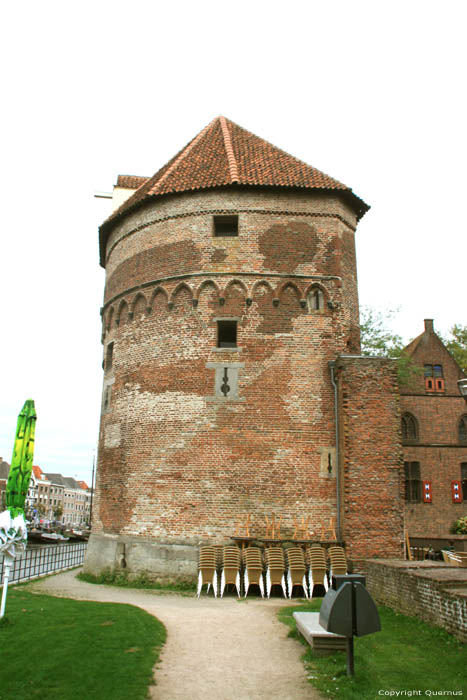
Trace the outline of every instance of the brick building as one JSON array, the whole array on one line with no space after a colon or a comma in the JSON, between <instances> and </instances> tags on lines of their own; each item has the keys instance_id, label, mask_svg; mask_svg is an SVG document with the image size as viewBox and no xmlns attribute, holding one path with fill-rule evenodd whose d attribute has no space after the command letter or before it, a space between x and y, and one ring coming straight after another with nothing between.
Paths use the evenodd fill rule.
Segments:
<instances>
[{"instance_id":1,"label":"brick building","mask_svg":"<svg viewBox=\"0 0 467 700\"><path fill-rule=\"evenodd\" d=\"M446 536L453 521L465 515L465 501L467 497L467 405L458 392L457 381L463 378L464 374L434 331L432 320L425 320L425 330L407 346L406 350L420 371L408 385L401 388L402 439L403 443L406 511L406 528L412 537Z\"/></svg>"},{"instance_id":2,"label":"brick building","mask_svg":"<svg viewBox=\"0 0 467 700\"><path fill-rule=\"evenodd\" d=\"M358 301L354 236L357 224L368 208L348 187L269 144L226 119L219 116L151 178L119 177L116 189L121 204L100 228L100 256L107 275L102 316L104 375L97 478L92 533L84 566L90 573L124 564L130 572L144 570L153 576L195 574L197 546L201 541L224 542L234 533L237 516L251 514L253 534L264 534L265 517L282 515L282 535L291 536L294 522L307 517L314 538L334 519L338 537L345 540L351 557L400 556L403 537L403 494L399 398L393 361L360 357Z\"/></svg>"}]
</instances>

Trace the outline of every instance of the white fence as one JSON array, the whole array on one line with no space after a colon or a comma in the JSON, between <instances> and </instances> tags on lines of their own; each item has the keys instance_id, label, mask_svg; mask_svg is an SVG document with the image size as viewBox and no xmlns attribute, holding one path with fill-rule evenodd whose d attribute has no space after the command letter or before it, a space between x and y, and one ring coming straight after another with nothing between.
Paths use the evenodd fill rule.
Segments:
<instances>
[{"instance_id":1,"label":"white fence","mask_svg":"<svg viewBox=\"0 0 467 700\"><path fill-rule=\"evenodd\" d=\"M83 563L87 545L86 541L80 543L51 545L28 548L18 556L13 562L10 572L9 582L12 583L24 581L56 572L79 566ZM0 554L0 585L3 581L4 567L4 557Z\"/></svg>"}]
</instances>

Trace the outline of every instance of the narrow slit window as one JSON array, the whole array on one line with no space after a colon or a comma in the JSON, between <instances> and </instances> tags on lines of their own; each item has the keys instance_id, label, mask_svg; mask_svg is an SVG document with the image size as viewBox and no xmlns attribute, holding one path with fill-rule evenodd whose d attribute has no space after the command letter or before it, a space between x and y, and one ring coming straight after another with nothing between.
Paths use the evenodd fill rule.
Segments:
<instances>
[{"instance_id":1,"label":"narrow slit window","mask_svg":"<svg viewBox=\"0 0 467 700\"><path fill-rule=\"evenodd\" d=\"M238 236L238 215L227 215L225 216L214 216L214 236L219 237L233 237Z\"/></svg>"},{"instance_id":2,"label":"narrow slit window","mask_svg":"<svg viewBox=\"0 0 467 700\"><path fill-rule=\"evenodd\" d=\"M113 348L114 344L115 343L111 342L107 345L106 352L105 367L105 371L107 371L111 369L113 361Z\"/></svg>"},{"instance_id":3,"label":"narrow slit window","mask_svg":"<svg viewBox=\"0 0 467 700\"><path fill-rule=\"evenodd\" d=\"M237 321L226 320L222 320L217 322L218 326L217 348L237 348Z\"/></svg>"}]
</instances>

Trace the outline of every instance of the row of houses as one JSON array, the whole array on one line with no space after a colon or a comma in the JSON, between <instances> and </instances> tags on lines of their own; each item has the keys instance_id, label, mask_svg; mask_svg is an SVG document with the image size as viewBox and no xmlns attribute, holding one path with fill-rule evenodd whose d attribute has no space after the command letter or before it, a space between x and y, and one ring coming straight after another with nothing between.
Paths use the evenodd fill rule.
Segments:
<instances>
[{"instance_id":1,"label":"row of houses","mask_svg":"<svg viewBox=\"0 0 467 700\"><path fill-rule=\"evenodd\" d=\"M26 517L31 520L39 520L58 521L67 526L84 527L90 523L92 496L92 491L84 481L78 481L71 477L66 477L57 473L44 473L39 466L33 466L30 484L25 504ZM0 511L5 509L5 493L10 465L0 457Z\"/></svg>"}]
</instances>

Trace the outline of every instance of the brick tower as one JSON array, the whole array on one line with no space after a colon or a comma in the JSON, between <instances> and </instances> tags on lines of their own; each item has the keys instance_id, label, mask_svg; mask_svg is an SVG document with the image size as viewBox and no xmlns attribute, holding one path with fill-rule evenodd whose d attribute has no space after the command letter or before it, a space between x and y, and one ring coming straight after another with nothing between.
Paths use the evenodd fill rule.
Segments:
<instances>
[{"instance_id":1,"label":"brick tower","mask_svg":"<svg viewBox=\"0 0 467 700\"><path fill-rule=\"evenodd\" d=\"M358 219L369 209L350 188L280 150L221 116L217 118L151 178L121 178L118 185L135 191L100 227L101 264L107 270L103 310L104 380L97 481L93 527L85 565L88 572L125 565L129 572L145 571L154 576L194 574L199 542L224 542L234 534L236 519L250 513L252 533L264 532L265 517L282 517L282 533L291 536L294 519L309 518L309 528L315 533L346 510L345 466L337 488L335 397L328 362L359 352L358 302L354 235ZM397 462L397 441L389 428L395 446L388 461ZM343 433L343 443L353 438Z\"/></svg>"}]
</instances>

